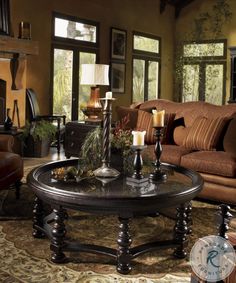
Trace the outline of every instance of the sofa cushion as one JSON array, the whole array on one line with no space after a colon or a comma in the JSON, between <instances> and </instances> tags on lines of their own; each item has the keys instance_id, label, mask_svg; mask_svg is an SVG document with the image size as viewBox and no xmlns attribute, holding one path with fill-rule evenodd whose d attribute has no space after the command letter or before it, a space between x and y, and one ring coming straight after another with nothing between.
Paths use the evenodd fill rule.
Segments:
<instances>
[{"instance_id":1,"label":"sofa cushion","mask_svg":"<svg viewBox=\"0 0 236 283\"><path fill-rule=\"evenodd\" d=\"M134 129L136 127L138 115L138 109L133 109L128 107L122 106L118 106L117 105L116 110L118 117L118 121L120 121L128 115L128 123L126 124L126 128L130 129Z\"/></svg>"},{"instance_id":2,"label":"sofa cushion","mask_svg":"<svg viewBox=\"0 0 236 283\"><path fill-rule=\"evenodd\" d=\"M148 144L154 144L156 139L154 135L155 134L155 130L152 125L153 125L153 121L152 114L145 111L138 110L138 117L137 121L136 130L141 131L146 131L145 139L145 143Z\"/></svg>"},{"instance_id":3,"label":"sofa cushion","mask_svg":"<svg viewBox=\"0 0 236 283\"><path fill-rule=\"evenodd\" d=\"M188 154L181 157L181 166L192 169L199 172L207 173L212 174L229 177L236 177L236 158L234 157L229 153L222 151L199 151L197 152L193 152Z\"/></svg>"},{"instance_id":4,"label":"sofa cushion","mask_svg":"<svg viewBox=\"0 0 236 283\"><path fill-rule=\"evenodd\" d=\"M184 140L185 140L190 130L190 127L178 126L179 127L175 127L173 134L174 143L177 145L182 145L184 144Z\"/></svg>"},{"instance_id":5,"label":"sofa cushion","mask_svg":"<svg viewBox=\"0 0 236 283\"><path fill-rule=\"evenodd\" d=\"M236 115L234 115L228 126L227 130L224 136L223 145L223 147L225 151L230 153L234 156L236 157Z\"/></svg>"},{"instance_id":6,"label":"sofa cushion","mask_svg":"<svg viewBox=\"0 0 236 283\"><path fill-rule=\"evenodd\" d=\"M191 152L191 150L187 149L186 148L182 146L172 145L163 145L162 147L163 151L162 149L161 161L167 163L178 165L180 165L181 158L182 156ZM155 146L154 145L150 145L145 149L144 150L142 154L144 160L155 160L156 158L154 151Z\"/></svg>"},{"instance_id":7,"label":"sofa cushion","mask_svg":"<svg viewBox=\"0 0 236 283\"><path fill-rule=\"evenodd\" d=\"M194 122L192 126L189 131L189 132L184 141L184 146L193 150L215 150L219 141L220 136L228 120L229 119L225 117L221 117L214 119L209 119L205 117L198 117Z\"/></svg>"},{"instance_id":8,"label":"sofa cushion","mask_svg":"<svg viewBox=\"0 0 236 283\"><path fill-rule=\"evenodd\" d=\"M155 144L156 140L155 134L155 130L153 127L153 116L152 114L145 111L139 110L138 111L138 116L136 129L142 131L146 130L145 141L146 144ZM173 134L173 124L175 116L175 114L173 113L166 113L165 116L165 127L164 132L162 138L162 144L166 144L170 143L171 139L171 137Z\"/></svg>"}]
</instances>

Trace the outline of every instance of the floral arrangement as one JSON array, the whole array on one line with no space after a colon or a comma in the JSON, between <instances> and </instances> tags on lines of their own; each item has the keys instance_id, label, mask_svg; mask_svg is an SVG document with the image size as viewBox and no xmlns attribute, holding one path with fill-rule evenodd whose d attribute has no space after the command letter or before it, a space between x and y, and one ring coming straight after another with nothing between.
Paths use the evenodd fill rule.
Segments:
<instances>
[{"instance_id":1,"label":"floral arrangement","mask_svg":"<svg viewBox=\"0 0 236 283\"><path fill-rule=\"evenodd\" d=\"M113 131L111 138L111 144L112 148L119 149L123 151L131 150L130 149L131 144L132 146L132 136L131 131L130 129L126 129L126 127L129 121L129 114L122 119L122 120L117 122L116 125L115 129Z\"/></svg>"}]
</instances>

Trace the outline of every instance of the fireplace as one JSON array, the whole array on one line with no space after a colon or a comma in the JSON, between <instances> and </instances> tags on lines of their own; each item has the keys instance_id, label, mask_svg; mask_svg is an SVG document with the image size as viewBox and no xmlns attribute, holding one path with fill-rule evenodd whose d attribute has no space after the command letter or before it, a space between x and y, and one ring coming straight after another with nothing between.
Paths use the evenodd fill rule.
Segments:
<instances>
[{"instance_id":1,"label":"fireplace","mask_svg":"<svg viewBox=\"0 0 236 283\"><path fill-rule=\"evenodd\" d=\"M5 120L6 112L6 81L5 81L1 79L0 80L0 124L3 124Z\"/></svg>"}]
</instances>

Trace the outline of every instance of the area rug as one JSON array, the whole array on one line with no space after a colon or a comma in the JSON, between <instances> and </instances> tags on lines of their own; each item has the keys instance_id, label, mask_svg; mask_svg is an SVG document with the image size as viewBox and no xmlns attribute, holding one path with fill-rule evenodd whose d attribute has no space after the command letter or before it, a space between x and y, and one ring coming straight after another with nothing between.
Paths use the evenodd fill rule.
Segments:
<instances>
[{"instance_id":1,"label":"area rug","mask_svg":"<svg viewBox=\"0 0 236 283\"><path fill-rule=\"evenodd\" d=\"M180 260L173 258L171 249L157 251L145 254L139 257L133 261L133 269L130 275L124 276L117 274L113 260L109 257L84 253L65 253L70 260L68 263L59 265L53 264L50 260L49 239L34 239L32 236L32 212L34 195L27 185L23 184L21 192L21 197L19 201L15 199L14 191L9 191L5 197L2 210L0 214L0 282L20 282L29 283L33 282L44 283L76 282L117 283L163 283L171 282L180 283L190 282L190 277L191 269L188 258ZM112 216L102 216L76 212L68 210L69 218L66 223L67 231L67 237L77 239L82 242L94 244L105 245L113 248L117 247L116 240L118 229L118 223L116 217ZM131 224L131 232L133 239L133 245L138 245L145 242L171 238L173 229L174 221L164 216L160 215L159 217L143 217L135 218ZM189 236L188 254L195 241L200 237L215 234L215 218L216 206L198 201L193 201L193 233Z\"/></svg>"}]
</instances>

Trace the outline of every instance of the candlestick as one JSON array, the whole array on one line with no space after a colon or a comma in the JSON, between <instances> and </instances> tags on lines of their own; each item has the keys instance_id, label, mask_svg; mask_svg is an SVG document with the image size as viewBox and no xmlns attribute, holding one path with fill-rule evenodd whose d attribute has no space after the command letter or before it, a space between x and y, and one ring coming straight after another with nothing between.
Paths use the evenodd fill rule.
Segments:
<instances>
[{"instance_id":1,"label":"candlestick","mask_svg":"<svg viewBox=\"0 0 236 283\"><path fill-rule=\"evenodd\" d=\"M111 150L110 141L111 120L112 110L112 101L116 99L112 98L109 98L105 97L100 99L103 103L103 149L102 162L102 166L94 171L94 175L97 177L107 178L111 178L118 177L120 173L120 172L115 169L110 167L110 161L111 153L110 148Z\"/></svg>"},{"instance_id":2,"label":"candlestick","mask_svg":"<svg viewBox=\"0 0 236 283\"><path fill-rule=\"evenodd\" d=\"M165 114L165 110L159 111L158 111L154 109L153 111L152 109L153 117L153 127L164 127L164 120Z\"/></svg>"},{"instance_id":3,"label":"candlestick","mask_svg":"<svg viewBox=\"0 0 236 283\"><path fill-rule=\"evenodd\" d=\"M154 181L158 181L165 180L167 177L166 173L162 171L161 166L160 158L162 153L162 149L161 142L162 131L164 127L154 127L156 131L155 135L157 139L156 138L156 143L154 151L156 156L156 160L154 164L155 168L154 172L149 175L149 179Z\"/></svg>"},{"instance_id":4,"label":"candlestick","mask_svg":"<svg viewBox=\"0 0 236 283\"><path fill-rule=\"evenodd\" d=\"M106 92L105 98L108 99L112 99L112 92Z\"/></svg>"},{"instance_id":5,"label":"candlestick","mask_svg":"<svg viewBox=\"0 0 236 283\"><path fill-rule=\"evenodd\" d=\"M133 145L136 146L140 146L144 145L144 136L145 138L146 131L132 131L133 139Z\"/></svg>"},{"instance_id":6,"label":"candlestick","mask_svg":"<svg viewBox=\"0 0 236 283\"><path fill-rule=\"evenodd\" d=\"M132 176L126 178L127 181L133 183L131 182L138 183L143 183L148 181L148 178L144 178L143 174L142 173L143 159L142 161L141 151L147 147L146 145L131 145L131 148L134 152L135 150L135 156L133 164L134 166L134 172Z\"/></svg>"}]
</instances>

